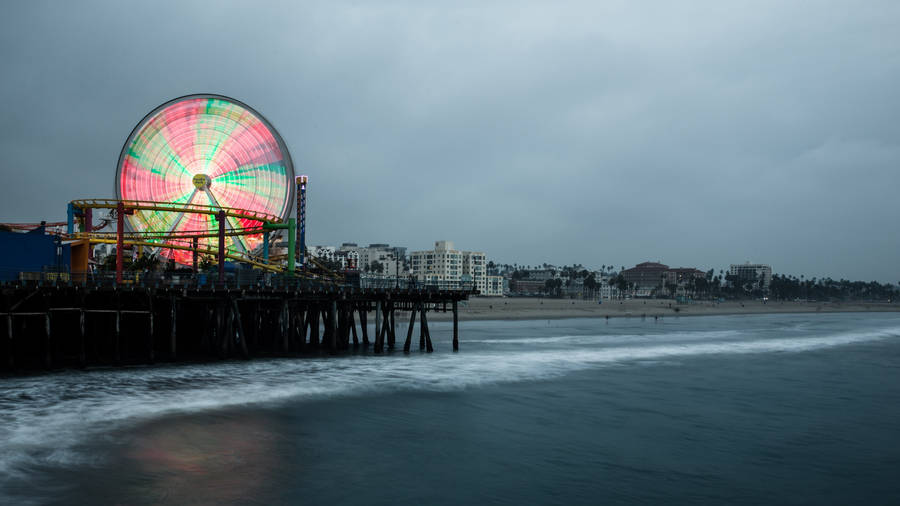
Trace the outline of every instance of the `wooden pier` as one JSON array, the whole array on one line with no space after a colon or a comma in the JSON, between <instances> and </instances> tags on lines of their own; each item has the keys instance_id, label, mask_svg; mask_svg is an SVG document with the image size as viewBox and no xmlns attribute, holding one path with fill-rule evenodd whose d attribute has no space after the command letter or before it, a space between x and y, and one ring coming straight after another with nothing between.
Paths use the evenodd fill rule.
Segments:
<instances>
[{"instance_id":1,"label":"wooden pier","mask_svg":"<svg viewBox=\"0 0 900 506\"><path fill-rule=\"evenodd\" d=\"M185 361L190 362L259 357L337 354L350 350L363 350L377 354L397 348L397 316L410 318L402 351L410 353L417 318L419 322L419 349L430 353L434 348L427 322L427 312L453 312L452 350L459 350L457 302L467 299L471 291L418 288L363 289L350 286L257 286L224 288L220 286L100 286L56 284L4 285L0 289L0 315L6 318L6 331L0 351L0 371L19 372L75 367L144 364ZM374 316L374 333L369 335L368 316Z\"/></svg>"}]
</instances>

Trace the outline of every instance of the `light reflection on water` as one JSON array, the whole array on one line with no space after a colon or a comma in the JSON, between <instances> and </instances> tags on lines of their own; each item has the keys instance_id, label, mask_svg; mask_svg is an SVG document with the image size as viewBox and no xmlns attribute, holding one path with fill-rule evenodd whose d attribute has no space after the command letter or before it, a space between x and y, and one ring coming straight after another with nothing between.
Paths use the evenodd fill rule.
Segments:
<instances>
[{"instance_id":1,"label":"light reflection on water","mask_svg":"<svg viewBox=\"0 0 900 506\"><path fill-rule=\"evenodd\" d=\"M142 427L123 453L123 457L133 469L130 473L137 478L128 490L122 492L126 497L142 498L149 502L163 501L175 504L184 504L202 496L207 503L232 503L242 497L253 497L261 493L273 476L278 474L280 452L276 451L277 435L271 428L270 423L265 417L246 415L240 417L221 419L179 417L161 424L150 423Z\"/></svg>"}]
</instances>

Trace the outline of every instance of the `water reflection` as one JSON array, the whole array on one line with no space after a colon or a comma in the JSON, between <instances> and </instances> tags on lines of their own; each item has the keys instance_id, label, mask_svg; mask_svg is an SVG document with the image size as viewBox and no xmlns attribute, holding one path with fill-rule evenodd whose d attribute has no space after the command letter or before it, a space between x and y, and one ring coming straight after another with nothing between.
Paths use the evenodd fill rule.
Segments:
<instances>
[{"instance_id":1,"label":"water reflection","mask_svg":"<svg viewBox=\"0 0 900 506\"><path fill-rule=\"evenodd\" d=\"M246 414L227 416L218 415L206 417L181 417L150 424L137 432L124 456L135 468L135 478L124 495L138 502L151 502L162 501L174 503L196 502L197 498L203 498L203 502L217 504L243 502L258 497L265 482L278 475L278 456L275 450L277 432L268 419L260 415Z\"/></svg>"}]
</instances>

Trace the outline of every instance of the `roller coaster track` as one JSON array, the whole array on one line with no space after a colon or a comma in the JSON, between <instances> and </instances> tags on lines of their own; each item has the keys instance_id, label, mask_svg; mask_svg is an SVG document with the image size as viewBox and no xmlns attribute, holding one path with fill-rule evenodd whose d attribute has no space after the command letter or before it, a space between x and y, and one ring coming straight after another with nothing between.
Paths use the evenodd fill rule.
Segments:
<instances>
[{"instance_id":1,"label":"roller coaster track","mask_svg":"<svg viewBox=\"0 0 900 506\"><path fill-rule=\"evenodd\" d=\"M117 210L121 202L126 210L216 215L223 211L226 217L248 220L259 222L257 226L227 229L223 235L232 237L265 233L264 224L283 224L282 218L270 214L240 209L197 204L187 204L141 201L121 201L113 199L81 199L72 201L73 208L82 209L104 209ZM218 231L202 230L195 231L143 232L122 232L123 245L142 246L195 252L199 255L218 256L218 249L198 243L196 249L192 243L193 239L209 239L218 237ZM275 263L266 262L261 256L245 252L232 252L226 251L224 255L226 259L246 264L272 272L285 272L281 262ZM63 234L65 240L85 240L91 243L106 244L117 244L118 238L117 232L105 232L94 231ZM329 269L315 257L306 255L307 261L321 270L325 277L338 282L344 279L342 275ZM304 277L319 278L323 277L300 270L297 275Z\"/></svg>"},{"instance_id":2,"label":"roller coaster track","mask_svg":"<svg viewBox=\"0 0 900 506\"><path fill-rule=\"evenodd\" d=\"M258 221L264 223L283 223L282 218L271 214L247 210L209 205L155 202L149 201L122 201L111 199L83 199L72 201L73 207L83 209L117 209L121 201L128 210L143 211L156 211L180 213L215 215L224 210L227 217Z\"/></svg>"},{"instance_id":3,"label":"roller coaster track","mask_svg":"<svg viewBox=\"0 0 900 506\"><path fill-rule=\"evenodd\" d=\"M280 265L267 263L263 262L254 255L250 255L238 254L226 251L225 258L231 260L251 265L266 270L273 272L283 272L284 268ZM130 239L128 240L123 240L123 244L128 245L182 250L185 251L194 251L193 245L189 244L185 245L170 242L164 243ZM116 238L96 237L92 236L88 239L91 243L110 244L117 244ZM195 249L199 255L205 255L218 256L218 250L200 245Z\"/></svg>"},{"instance_id":4,"label":"roller coaster track","mask_svg":"<svg viewBox=\"0 0 900 506\"><path fill-rule=\"evenodd\" d=\"M188 240L206 238L214 238L218 237L218 232L211 232L207 230L200 231L174 231L170 233L160 232L126 232L122 234L125 241L182 240ZM92 240L92 243L95 239L110 238L115 241L118 234L114 231L101 232L93 231L89 233L85 232L76 232L72 234L66 234L64 238L73 240L88 239ZM259 234L267 231L261 226L256 227L248 227L226 230L224 236L233 236ZM160 248L163 244L156 242L156 246Z\"/></svg>"}]
</instances>

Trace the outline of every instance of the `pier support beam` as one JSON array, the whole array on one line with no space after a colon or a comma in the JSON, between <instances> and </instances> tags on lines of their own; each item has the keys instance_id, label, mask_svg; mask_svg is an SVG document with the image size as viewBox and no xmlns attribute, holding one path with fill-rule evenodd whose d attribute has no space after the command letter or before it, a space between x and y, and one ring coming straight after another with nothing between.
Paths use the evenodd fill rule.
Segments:
<instances>
[{"instance_id":1,"label":"pier support beam","mask_svg":"<svg viewBox=\"0 0 900 506\"><path fill-rule=\"evenodd\" d=\"M362 343L364 347L368 347L370 343L369 342L367 324L367 302L359 308L360 327L362 335Z\"/></svg>"},{"instance_id":2,"label":"pier support beam","mask_svg":"<svg viewBox=\"0 0 900 506\"><path fill-rule=\"evenodd\" d=\"M419 305L420 317L420 336L419 349L421 350L425 349L425 338L427 327L425 316L425 309L424 304L420 303Z\"/></svg>"},{"instance_id":3,"label":"pier support beam","mask_svg":"<svg viewBox=\"0 0 900 506\"><path fill-rule=\"evenodd\" d=\"M15 367L14 357L15 345L13 329L13 318L11 312L7 314L7 323L8 345L7 367L11 370Z\"/></svg>"},{"instance_id":4,"label":"pier support beam","mask_svg":"<svg viewBox=\"0 0 900 506\"><path fill-rule=\"evenodd\" d=\"M414 306L411 312L410 317L406 339L404 345L404 353L410 353L411 340L414 328L415 321L416 317L416 311L418 308L418 306Z\"/></svg>"},{"instance_id":5,"label":"pier support beam","mask_svg":"<svg viewBox=\"0 0 900 506\"><path fill-rule=\"evenodd\" d=\"M174 361L177 360L177 345L176 347L177 339L177 303L175 298L171 296L170 301L171 306L170 311L171 326L169 348L170 360Z\"/></svg>"},{"instance_id":6,"label":"pier support beam","mask_svg":"<svg viewBox=\"0 0 900 506\"><path fill-rule=\"evenodd\" d=\"M354 317L354 313L355 307L351 306L348 312L349 323L352 334L353 342L353 346L356 347L359 345L359 341L355 322Z\"/></svg>"},{"instance_id":7,"label":"pier support beam","mask_svg":"<svg viewBox=\"0 0 900 506\"><path fill-rule=\"evenodd\" d=\"M299 318L300 322L299 331L299 339L300 351L305 351L307 342L307 329L309 325L309 312L308 307L306 307L299 312Z\"/></svg>"},{"instance_id":8,"label":"pier support beam","mask_svg":"<svg viewBox=\"0 0 900 506\"><path fill-rule=\"evenodd\" d=\"M154 320L153 301L153 297L148 294L149 325L148 334L148 358L150 363L153 363L155 360L155 351L154 328Z\"/></svg>"},{"instance_id":9,"label":"pier support beam","mask_svg":"<svg viewBox=\"0 0 900 506\"><path fill-rule=\"evenodd\" d=\"M234 326L235 316L229 303L223 306L223 313L225 316L225 328L222 337L222 346L223 356L226 358L231 358L234 345Z\"/></svg>"},{"instance_id":10,"label":"pier support beam","mask_svg":"<svg viewBox=\"0 0 900 506\"><path fill-rule=\"evenodd\" d=\"M281 351L285 352L285 353L289 351L289 339L290 331L289 310L289 306L287 300L283 300L279 317L279 327L281 343Z\"/></svg>"},{"instance_id":11,"label":"pier support beam","mask_svg":"<svg viewBox=\"0 0 900 506\"><path fill-rule=\"evenodd\" d=\"M453 342L452 340L453 351L458 351L459 347L458 334L458 303L455 299L452 304L453 322Z\"/></svg>"},{"instance_id":12,"label":"pier support beam","mask_svg":"<svg viewBox=\"0 0 900 506\"><path fill-rule=\"evenodd\" d=\"M375 343L376 349L378 346L378 340L381 333L381 301L375 301L375 325L374 329L375 335Z\"/></svg>"},{"instance_id":13,"label":"pier support beam","mask_svg":"<svg viewBox=\"0 0 900 506\"><path fill-rule=\"evenodd\" d=\"M310 346L314 348L319 348L319 310L316 305L312 305L308 310L309 312L308 319L309 317L310 331Z\"/></svg>"},{"instance_id":14,"label":"pier support beam","mask_svg":"<svg viewBox=\"0 0 900 506\"><path fill-rule=\"evenodd\" d=\"M120 330L121 326L121 300L120 295L117 291L116 296L115 328L114 339L115 337L115 360L116 364L121 363L121 334Z\"/></svg>"},{"instance_id":15,"label":"pier support beam","mask_svg":"<svg viewBox=\"0 0 900 506\"><path fill-rule=\"evenodd\" d=\"M83 368L86 364L86 354L85 331L85 313L83 309L83 302L82 304L82 309L79 310L79 333L80 337L79 350L79 365Z\"/></svg>"},{"instance_id":16,"label":"pier support beam","mask_svg":"<svg viewBox=\"0 0 900 506\"><path fill-rule=\"evenodd\" d=\"M51 322L50 313L49 311L44 314L45 347L45 365L48 369L52 367L53 361L53 347L51 331Z\"/></svg>"},{"instance_id":17,"label":"pier support beam","mask_svg":"<svg viewBox=\"0 0 900 506\"><path fill-rule=\"evenodd\" d=\"M228 339L225 328L225 309L224 304L221 300L217 303L216 310L216 331L215 335L216 339L215 344L220 359L224 359L225 357L226 344Z\"/></svg>"},{"instance_id":18,"label":"pier support beam","mask_svg":"<svg viewBox=\"0 0 900 506\"><path fill-rule=\"evenodd\" d=\"M376 316L384 314L385 318L378 317L376 321L382 320L380 328L377 328L377 332L374 349L375 353L382 353L384 349L384 343L388 327L388 323L386 316L386 302L380 301L376 307Z\"/></svg>"},{"instance_id":19,"label":"pier support beam","mask_svg":"<svg viewBox=\"0 0 900 506\"><path fill-rule=\"evenodd\" d=\"M430 330L428 326L426 315L426 311L423 309L421 316L421 325L425 332L426 351L429 353L433 352L432 341L430 335Z\"/></svg>"},{"instance_id":20,"label":"pier support beam","mask_svg":"<svg viewBox=\"0 0 900 506\"><path fill-rule=\"evenodd\" d=\"M389 322L388 345L388 350L393 350L395 345L396 335L396 327L395 314L394 303L390 301L389 306L389 312L387 313Z\"/></svg>"},{"instance_id":21,"label":"pier support beam","mask_svg":"<svg viewBox=\"0 0 900 506\"><path fill-rule=\"evenodd\" d=\"M337 302L332 300L330 307L330 311L328 324L330 328L330 333L328 346L331 353L336 353L337 341L337 337L339 330L337 319Z\"/></svg>"},{"instance_id":22,"label":"pier support beam","mask_svg":"<svg viewBox=\"0 0 900 506\"><path fill-rule=\"evenodd\" d=\"M233 314L235 322L235 336L238 340L242 358L249 359L249 352L246 341L246 335L244 331L239 305L235 299L231 300Z\"/></svg>"}]
</instances>

